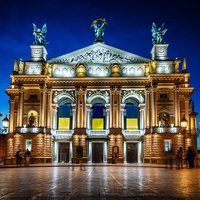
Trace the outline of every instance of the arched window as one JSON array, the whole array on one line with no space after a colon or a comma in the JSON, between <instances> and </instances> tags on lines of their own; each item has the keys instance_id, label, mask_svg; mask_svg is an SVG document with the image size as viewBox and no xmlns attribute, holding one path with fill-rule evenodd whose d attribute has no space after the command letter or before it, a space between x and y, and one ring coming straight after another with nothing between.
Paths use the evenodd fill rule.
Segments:
<instances>
[{"instance_id":1,"label":"arched window","mask_svg":"<svg viewBox=\"0 0 200 200\"><path fill-rule=\"evenodd\" d=\"M105 105L101 103L95 103L94 105L93 103L92 110L92 118L91 116L92 122L92 129L95 130L101 130L105 129Z\"/></svg>"},{"instance_id":2,"label":"arched window","mask_svg":"<svg viewBox=\"0 0 200 200\"><path fill-rule=\"evenodd\" d=\"M139 128L139 122L140 124L139 119L140 119L139 112L139 108L137 104L130 103L126 103L125 107L125 111L124 120L125 129L130 130L138 130Z\"/></svg>"},{"instance_id":3,"label":"arched window","mask_svg":"<svg viewBox=\"0 0 200 200\"><path fill-rule=\"evenodd\" d=\"M72 128L72 119L71 108L71 104L69 103L62 103L59 105L58 112L58 130L71 130Z\"/></svg>"}]
</instances>

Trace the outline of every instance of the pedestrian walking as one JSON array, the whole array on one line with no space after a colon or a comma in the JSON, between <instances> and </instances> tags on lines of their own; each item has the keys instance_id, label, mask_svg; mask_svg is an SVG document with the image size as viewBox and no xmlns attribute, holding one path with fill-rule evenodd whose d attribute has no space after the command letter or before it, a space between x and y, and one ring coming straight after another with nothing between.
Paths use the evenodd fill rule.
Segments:
<instances>
[{"instance_id":1,"label":"pedestrian walking","mask_svg":"<svg viewBox=\"0 0 200 200\"><path fill-rule=\"evenodd\" d=\"M166 168L170 167L168 168L173 169L173 152L171 151L167 152L166 153Z\"/></svg>"},{"instance_id":2,"label":"pedestrian walking","mask_svg":"<svg viewBox=\"0 0 200 200\"><path fill-rule=\"evenodd\" d=\"M180 169L183 168L182 155L182 150L183 149L179 148L176 153L175 157L176 163L176 169Z\"/></svg>"},{"instance_id":3,"label":"pedestrian walking","mask_svg":"<svg viewBox=\"0 0 200 200\"><path fill-rule=\"evenodd\" d=\"M27 149L24 156L25 160L25 165L28 166L29 166L30 162L31 153L28 148Z\"/></svg>"},{"instance_id":4,"label":"pedestrian walking","mask_svg":"<svg viewBox=\"0 0 200 200\"><path fill-rule=\"evenodd\" d=\"M22 164L22 158L23 158L21 149L19 149L16 153L15 155L16 159L16 164L17 166L21 166Z\"/></svg>"},{"instance_id":5,"label":"pedestrian walking","mask_svg":"<svg viewBox=\"0 0 200 200\"><path fill-rule=\"evenodd\" d=\"M194 161L196 156L196 152L190 147L188 147L186 158L188 162L189 166L189 168L194 168Z\"/></svg>"}]
</instances>

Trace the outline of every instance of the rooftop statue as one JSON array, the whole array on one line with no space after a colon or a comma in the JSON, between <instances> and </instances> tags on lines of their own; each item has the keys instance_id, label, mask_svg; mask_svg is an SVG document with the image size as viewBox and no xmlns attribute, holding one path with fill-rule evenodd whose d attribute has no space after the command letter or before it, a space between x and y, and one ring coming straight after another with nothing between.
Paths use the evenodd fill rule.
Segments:
<instances>
[{"instance_id":1,"label":"rooftop statue","mask_svg":"<svg viewBox=\"0 0 200 200\"><path fill-rule=\"evenodd\" d=\"M95 42L103 42L104 32L105 28L107 24L106 19L101 18L93 20L92 25L91 23L91 27L94 27L95 37L96 37Z\"/></svg>"},{"instance_id":2,"label":"rooftop statue","mask_svg":"<svg viewBox=\"0 0 200 200\"><path fill-rule=\"evenodd\" d=\"M162 27L157 28L156 24L153 22L151 31L152 33L152 38L153 36L152 41L152 43L155 44L163 44L165 43L163 37L167 31L166 27L165 29L164 27L164 23L160 26Z\"/></svg>"},{"instance_id":3,"label":"rooftop statue","mask_svg":"<svg viewBox=\"0 0 200 200\"><path fill-rule=\"evenodd\" d=\"M37 45L43 45L45 46L47 44L45 36L47 32L47 26L45 23L42 28L42 29L37 28L37 27L33 22L33 34L35 38L34 44Z\"/></svg>"}]
</instances>

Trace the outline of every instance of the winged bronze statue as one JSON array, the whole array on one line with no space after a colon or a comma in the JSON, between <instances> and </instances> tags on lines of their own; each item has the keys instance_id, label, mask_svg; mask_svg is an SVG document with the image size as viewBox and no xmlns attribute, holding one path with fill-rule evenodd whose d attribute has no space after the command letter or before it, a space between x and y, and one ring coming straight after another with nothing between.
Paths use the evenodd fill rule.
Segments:
<instances>
[{"instance_id":1,"label":"winged bronze statue","mask_svg":"<svg viewBox=\"0 0 200 200\"><path fill-rule=\"evenodd\" d=\"M104 31L107 24L106 19L101 18L93 20L92 25L91 23L91 27L95 28L94 29L95 35L96 39L95 37L95 42L103 42L104 35Z\"/></svg>"},{"instance_id":2,"label":"winged bronze statue","mask_svg":"<svg viewBox=\"0 0 200 200\"><path fill-rule=\"evenodd\" d=\"M46 39L47 27L46 22L43 26L42 29L38 28L37 27L33 22L33 30L34 40L35 38L34 43L36 45L43 45L45 46L47 44Z\"/></svg>"},{"instance_id":3,"label":"winged bronze statue","mask_svg":"<svg viewBox=\"0 0 200 200\"><path fill-rule=\"evenodd\" d=\"M153 22L151 31L152 33L152 43L155 44L162 44L166 43L164 41L164 36L167 31L167 30L168 29L164 28L164 23L162 23L161 27L157 28L156 24Z\"/></svg>"}]
</instances>

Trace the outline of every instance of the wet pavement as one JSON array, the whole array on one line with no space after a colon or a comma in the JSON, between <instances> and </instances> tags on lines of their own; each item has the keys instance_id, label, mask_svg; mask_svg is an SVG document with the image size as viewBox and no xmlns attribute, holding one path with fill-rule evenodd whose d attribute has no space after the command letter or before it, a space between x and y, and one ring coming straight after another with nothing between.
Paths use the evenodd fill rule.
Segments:
<instances>
[{"instance_id":1,"label":"wet pavement","mask_svg":"<svg viewBox=\"0 0 200 200\"><path fill-rule=\"evenodd\" d=\"M87 165L81 170L78 165L38 165L27 167L0 167L0 199L33 199L53 199L57 200L64 199L68 200L69 199L77 200L82 199L93 200L116 200L131 199L142 200L161 199L165 200L170 199L200 199L200 168L192 169L186 169L176 170L175 168L172 170L161 166L141 165Z\"/></svg>"}]
</instances>

